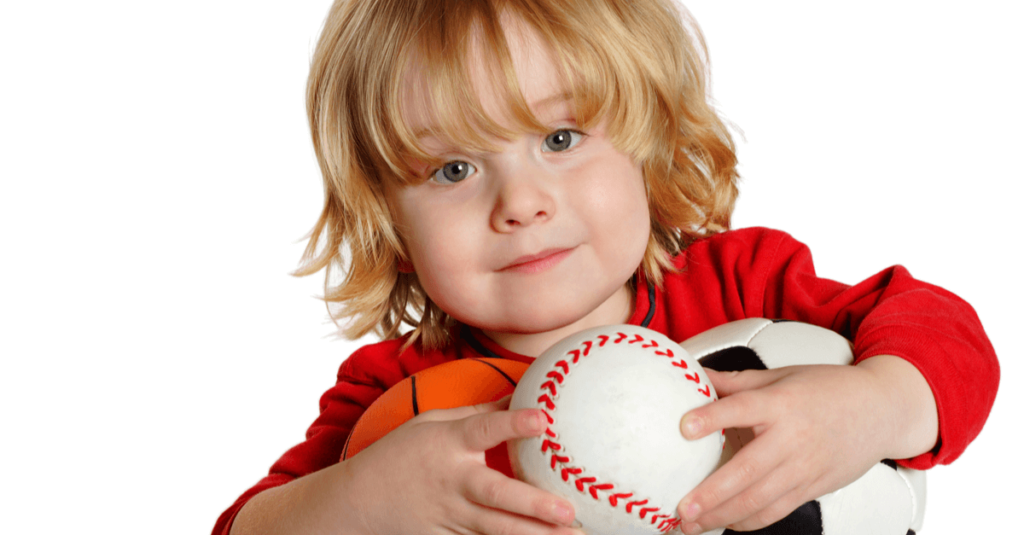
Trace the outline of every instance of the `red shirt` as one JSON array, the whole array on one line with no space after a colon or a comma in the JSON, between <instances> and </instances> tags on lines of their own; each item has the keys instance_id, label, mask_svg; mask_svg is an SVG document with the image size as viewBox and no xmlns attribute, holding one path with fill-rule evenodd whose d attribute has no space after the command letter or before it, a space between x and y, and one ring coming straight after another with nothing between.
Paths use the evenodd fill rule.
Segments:
<instances>
[{"instance_id":1,"label":"red shirt","mask_svg":"<svg viewBox=\"0 0 1024 535\"><path fill-rule=\"evenodd\" d=\"M937 403L940 437L935 450L898 463L916 470L953 462L979 433L992 407L999 380L999 366L993 349L972 306L946 290L914 279L904 267L892 266L854 286L816 277L809 248L782 232L757 227L716 234L693 244L674 260L680 272L667 274L661 289L638 280L635 311L628 323L652 328L679 342L724 323L751 317L797 320L828 328L853 341L856 362L878 355L895 355L915 364L931 387ZM306 440L287 451L271 468L269 475L252 487L221 515L212 533L227 534L235 515L254 494L337 463L349 432L369 405L388 388L420 370L456 359L482 356L507 358L528 362L534 359L505 350L478 331L461 326L453 332L453 342L441 349L426 351L417 343L400 352L404 339L390 340L362 347L341 364L335 385L320 398L320 415L306 432Z\"/></svg>"}]
</instances>

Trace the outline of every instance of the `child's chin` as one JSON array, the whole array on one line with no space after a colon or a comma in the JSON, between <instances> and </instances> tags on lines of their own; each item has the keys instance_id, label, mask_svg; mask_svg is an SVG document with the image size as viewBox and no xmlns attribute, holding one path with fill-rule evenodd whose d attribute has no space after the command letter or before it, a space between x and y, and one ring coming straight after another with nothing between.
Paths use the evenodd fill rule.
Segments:
<instances>
[{"instance_id":1,"label":"child's chin","mask_svg":"<svg viewBox=\"0 0 1024 535\"><path fill-rule=\"evenodd\" d=\"M496 329L506 332L522 334L544 334L564 330L564 337L585 327L575 328L571 328L583 319L583 315L567 313L559 314L548 311L548 313L534 314L529 314L510 323L504 329Z\"/></svg>"}]
</instances>

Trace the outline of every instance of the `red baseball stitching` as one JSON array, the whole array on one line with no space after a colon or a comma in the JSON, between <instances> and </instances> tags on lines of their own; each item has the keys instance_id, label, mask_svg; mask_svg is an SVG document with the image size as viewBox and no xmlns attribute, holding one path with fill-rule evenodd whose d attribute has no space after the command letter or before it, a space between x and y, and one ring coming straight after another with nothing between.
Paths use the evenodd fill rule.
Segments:
<instances>
[{"instance_id":1,"label":"red baseball stitching","mask_svg":"<svg viewBox=\"0 0 1024 535\"><path fill-rule=\"evenodd\" d=\"M605 483L606 484L597 484L592 486L589 490L590 494L595 500L599 499L597 492L599 490L603 491L612 489L614 485Z\"/></svg>"},{"instance_id":2,"label":"red baseball stitching","mask_svg":"<svg viewBox=\"0 0 1024 535\"><path fill-rule=\"evenodd\" d=\"M634 501L627 503L626 508L627 513L631 513L634 506L640 506L645 505L647 504L649 500L647 499L646 499L638 501Z\"/></svg>"},{"instance_id":3,"label":"red baseball stitching","mask_svg":"<svg viewBox=\"0 0 1024 535\"><path fill-rule=\"evenodd\" d=\"M551 460L551 464L552 470L556 470L556 464L560 463L564 464L570 462L570 458L568 457L556 455L552 455Z\"/></svg>"},{"instance_id":4,"label":"red baseball stitching","mask_svg":"<svg viewBox=\"0 0 1024 535\"><path fill-rule=\"evenodd\" d=\"M577 475L582 473L583 469L575 467L570 467L568 468L563 468L561 471L561 476L564 481L568 481L570 475Z\"/></svg>"},{"instance_id":5,"label":"red baseball stitching","mask_svg":"<svg viewBox=\"0 0 1024 535\"><path fill-rule=\"evenodd\" d=\"M613 507L617 506L619 498L629 498L634 495L631 493L620 493L609 496L609 502Z\"/></svg>"},{"instance_id":6,"label":"red baseball stitching","mask_svg":"<svg viewBox=\"0 0 1024 535\"><path fill-rule=\"evenodd\" d=\"M541 448L541 452L546 453L548 449L555 451L560 451L562 448L562 446L550 440L545 439L542 444Z\"/></svg>"},{"instance_id":7,"label":"red baseball stitching","mask_svg":"<svg viewBox=\"0 0 1024 535\"><path fill-rule=\"evenodd\" d=\"M672 517L660 523L658 530L665 533L677 527L681 524L681 519Z\"/></svg>"},{"instance_id":8,"label":"red baseball stitching","mask_svg":"<svg viewBox=\"0 0 1024 535\"><path fill-rule=\"evenodd\" d=\"M544 433L549 437L542 441L541 452L545 454L551 452L551 469L559 473L564 482L569 482L571 476L578 476L583 473L583 468L570 466L571 458L564 454L562 445L556 442L557 434L549 427ZM561 370L561 374L556 370L549 371L546 377L551 378L540 386L542 394L536 401L548 409L544 411L550 425L554 425L554 419L547 411L554 411L556 407L553 398L557 398L557 385L561 385L571 369L568 360L559 360L553 365ZM635 506L639 506L638 517L646 521L647 514L651 514L650 525L656 525L660 533L666 533L681 524L681 519L671 514L660 513L660 507L641 507L649 502L649 499L626 501L625 510L631 515ZM577 477L573 482L578 491L589 494L595 500L600 500L599 492L609 492L615 489L614 484L598 482L595 476ZM634 338L626 343L631 344L642 343L640 347L644 349L655 348L654 354L675 359L675 354L668 348L661 350L656 340L650 339L645 344L645 338L639 334L634 334ZM566 357L571 357L572 364L577 364L581 358L588 356L595 342L591 339L581 342L582 349L573 349L566 352ZM617 332L614 341L607 335L597 335L597 346L602 347L610 340L616 345L630 337L626 333ZM634 495L630 492L624 493L616 492L606 496L611 507L617 507L620 499L627 500ZM672 360L671 365L685 370L689 367L685 360ZM699 386L701 382L698 374L685 374L685 378ZM696 391L710 398L710 385L705 385Z\"/></svg>"},{"instance_id":9,"label":"red baseball stitching","mask_svg":"<svg viewBox=\"0 0 1024 535\"><path fill-rule=\"evenodd\" d=\"M575 485L578 490L582 492L585 488L588 483L596 483L596 477L586 477L582 478L578 478L575 482ZM594 493L595 499L597 499L595 491Z\"/></svg>"}]
</instances>

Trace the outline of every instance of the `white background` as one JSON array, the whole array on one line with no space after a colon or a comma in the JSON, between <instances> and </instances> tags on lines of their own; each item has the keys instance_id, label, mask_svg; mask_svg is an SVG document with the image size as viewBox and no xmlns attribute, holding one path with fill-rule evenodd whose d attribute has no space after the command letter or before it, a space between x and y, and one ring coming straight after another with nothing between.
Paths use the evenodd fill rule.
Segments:
<instances>
[{"instance_id":1,"label":"white background","mask_svg":"<svg viewBox=\"0 0 1024 535\"><path fill-rule=\"evenodd\" d=\"M337 340L320 301L322 279L290 277L323 198L305 122L303 92L308 62L329 1L280 2L211 0L164 3L103 0L95 2L5 2L0 9L0 393L5 468L0 492L0 533L208 533L218 515L286 449L301 439L340 363L359 344ZM1018 524L1019 503L1008 493L1024 475L1019 465L1022 364L1016 342L1020 289L1022 104L1020 9L1012 3L856 2L728 2L704 0L689 4L706 34L712 57L714 94L724 116L736 125L743 181L735 225L780 227L811 246L821 276L854 283L895 262L961 295L975 306L1002 360L1002 385L987 427L956 464L931 471L925 533L1010 532Z\"/></svg>"}]
</instances>

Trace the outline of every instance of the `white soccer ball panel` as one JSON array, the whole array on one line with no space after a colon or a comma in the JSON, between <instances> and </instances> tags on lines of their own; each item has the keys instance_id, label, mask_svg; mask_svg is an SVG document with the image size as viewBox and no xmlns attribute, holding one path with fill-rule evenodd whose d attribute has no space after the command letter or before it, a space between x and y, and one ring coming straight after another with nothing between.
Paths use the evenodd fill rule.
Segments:
<instances>
[{"instance_id":1,"label":"white soccer ball panel","mask_svg":"<svg viewBox=\"0 0 1024 535\"><path fill-rule=\"evenodd\" d=\"M911 523L910 528L916 532L921 532L923 525L923 519L927 501L926 471L909 469L901 466L897 468L897 472L907 485L910 491L913 502L914 510L913 519Z\"/></svg>"},{"instance_id":2,"label":"white soccer ball panel","mask_svg":"<svg viewBox=\"0 0 1024 535\"><path fill-rule=\"evenodd\" d=\"M832 331L818 326L799 322L786 321L773 323L768 327L759 330L750 340L748 346L757 353L768 369L799 365L820 364L849 365L853 362L852 346L849 341Z\"/></svg>"},{"instance_id":3,"label":"white soccer ball panel","mask_svg":"<svg viewBox=\"0 0 1024 535\"><path fill-rule=\"evenodd\" d=\"M879 462L860 478L845 487L819 498L825 535L905 535L914 515L913 499L903 478L893 468Z\"/></svg>"},{"instance_id":4,"label":"white soccer ball panel","mask_svg":"<svg viewBox=\"0 0 1024 535\"><path fill-rule=\"evenodd\" d=\"M696 335L682 342L681 345L692 355L698 359L704 356L726 348L739 346L746 347L752 338L765 328L773 324L771 320L763 318L749 318L741 320L730 322Z\"/></svg>"}]
</instances>

